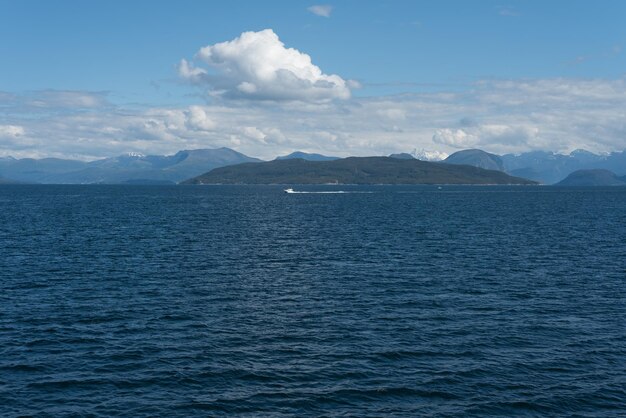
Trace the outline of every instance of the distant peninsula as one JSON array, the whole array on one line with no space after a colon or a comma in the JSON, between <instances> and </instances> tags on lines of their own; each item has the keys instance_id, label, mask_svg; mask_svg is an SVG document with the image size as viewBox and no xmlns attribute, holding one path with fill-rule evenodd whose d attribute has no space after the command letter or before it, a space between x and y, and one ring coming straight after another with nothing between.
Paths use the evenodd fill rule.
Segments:
<instances>
[{"instance_id":1,"label":"distant peninsula","mask_svg":"<svg viewBox=\"0 0 626 418\"><path fill-rule=\"evenodd\" d=\"M572 173L556 185L560 186L626 186L626 176L619 177L613 172L609 170L599 169L592 169L588 170L578 170Z\"/></svg>"},{"instance_id":2,"label":"distant peninsula","mask_svg":"<svg viewBox=\"0 0 626 418\"><path fill-rule=\"evenodd\" d=\"M485 185L490 184L533 185L538 183L534 181L508 175L502 172L465 165L456 165L422 161L414 159L404 159L385 157L350 157L329 161L309 161L302 159L277 160L266 162L238 164L214 169L206 173L183 182L183 184L382 184L452 184Z\"/></svg>"},{"instance_id":3,"label":"distant peninsula","mask_svg":"<svg viewBox=\"0 0 626 418\"><path fill-rule=\"evenodd\" d=\"M11 184L24 184L24 182L17 181L12 179L10 179L0 176L0 185Z\"/></svg>"}]
</instances>

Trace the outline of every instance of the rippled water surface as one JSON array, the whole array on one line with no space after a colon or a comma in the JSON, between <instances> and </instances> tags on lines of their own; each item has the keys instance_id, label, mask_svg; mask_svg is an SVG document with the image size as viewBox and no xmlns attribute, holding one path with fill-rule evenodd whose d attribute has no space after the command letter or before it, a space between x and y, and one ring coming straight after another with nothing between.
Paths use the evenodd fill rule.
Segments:
<instances>
[{"instance_id":1,"label":"rippled water surface","mask_svg":"<svg viewBox=\"0 0 626 418\"><path fill-rule=\"evenodd\" d=\"M280 187L0 186L0 415L105 416L487 416L626 416L626 188L566 189L544 187L344 187L340 190L374 193L284 194ZM307 187L307 191L340 189Z\"/></svg>"}]
</instances>

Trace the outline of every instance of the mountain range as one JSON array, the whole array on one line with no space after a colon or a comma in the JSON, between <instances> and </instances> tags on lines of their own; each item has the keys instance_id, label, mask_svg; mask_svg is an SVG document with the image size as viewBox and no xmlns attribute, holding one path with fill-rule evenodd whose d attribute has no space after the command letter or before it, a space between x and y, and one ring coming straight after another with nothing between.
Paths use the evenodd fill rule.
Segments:
<instances>
[{"instance_id":1,"label":"mountain range","mask_svg":"<svg viewBox=\"0 0 626 418\"><path fill-rule=\"evenodd\" d=\"M488 153L481 150L474 149L460 151L451 155L444 160L445 163L456 164L462 164L491 169L496 169L515 176L526 178L545 184L553 184L562 180L570 174L578 170L600 169L611 170L619 176L626 175L626 151L612 153L605 155L599 155L583 150L576 150L569 154L560 154L543 151L535 151L519 154L506 154L501 156Z\"/></svg>"},{"instance_id":2,"label":"mountain range","mask_svg":"<svg viewBox=\"0 0 626 418\"><path fill-rule=\"evenodd\" d=\"M134 153L88 162L54 158L33 159L29 158L17 159L10 157L0 157L0 178L2 183L87 184L99 183L118 184L173 184L201 175L215 168L250 162L261 162L260 159L250 157L228 148L184 150L172 155L143 155ZM501 171L514 176L533 180L545 184L555 184L577 170L603 169L613 171L618 177L626 175L626 151L600 155L579 149L569 154L560 154L543 151L535 151L519 154L498 155L475 149L470 149L457 152L447 157L442 163L461 165L467 165L485 169ZM340 158L297 151L287 155L276 157L276 161L299 159L307 161L334 161ZM394 159L415 159L413 154L399 153L388 156ZM419 161L424 159L418 155Z\"/></svg>"},{"instance_id":3,"label":"mountain range","mask_svg":"<svg viewBox=\"0 0 626 418\"><path fill-rule=\"evenodd\" d=\"M88 162L50 158L40 159L15 159L10 157L0 158L0 177L22 182L52 184L92 184L97 183L118 184L122 183L139 184L173 184L201 174L217 167L248 162L258 162L262 160L247 156L228 148L185 150L169 156L130 154Z\"/></svg>"}]
</instances>

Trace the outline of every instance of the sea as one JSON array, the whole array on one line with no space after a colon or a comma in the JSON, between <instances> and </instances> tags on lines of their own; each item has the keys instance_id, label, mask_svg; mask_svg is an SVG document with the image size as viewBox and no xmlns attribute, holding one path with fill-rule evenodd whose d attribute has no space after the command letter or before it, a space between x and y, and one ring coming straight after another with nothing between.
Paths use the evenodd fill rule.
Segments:
<instances>
[{"instance_id":1,"label":"sea","mask_svg":"<svg viewBox=\"0 0 626 418\"><path fill-rule=\"evenodd\" d=\"M192 186L0 185L0 416L69 417L165 417L214 416L271 417L432 417L539 416L626 417L626 188L567 188L535 186L289 186L306 193L284 193L284 186Z\"/></svg>"}]
</instances>

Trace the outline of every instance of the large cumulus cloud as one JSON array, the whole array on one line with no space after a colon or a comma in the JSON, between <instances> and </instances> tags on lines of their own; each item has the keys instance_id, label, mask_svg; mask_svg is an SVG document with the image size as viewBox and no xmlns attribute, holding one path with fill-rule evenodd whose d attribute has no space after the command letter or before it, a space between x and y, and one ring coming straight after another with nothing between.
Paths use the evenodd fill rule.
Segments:
<instances>
[{"instance_id":1,"label":"large cumulus cloud","mask_svg":"<svg viewBox=\"0 0 626 418\"><path fill-rule=\"evenodd\" d=\"M310 101L315 102L350 98L349 82L337 75L324 74L321 69L313 63L310 56L293 48L287 48L272 29L267 29L257 32L245 32L233 40L206 46L200 49L195 57L197 65L183 59L178 67L179 76L193 83L209 85L215 95L228 98L239 98L283 101L288 100Z\"/></svg>"}]
</instances>

